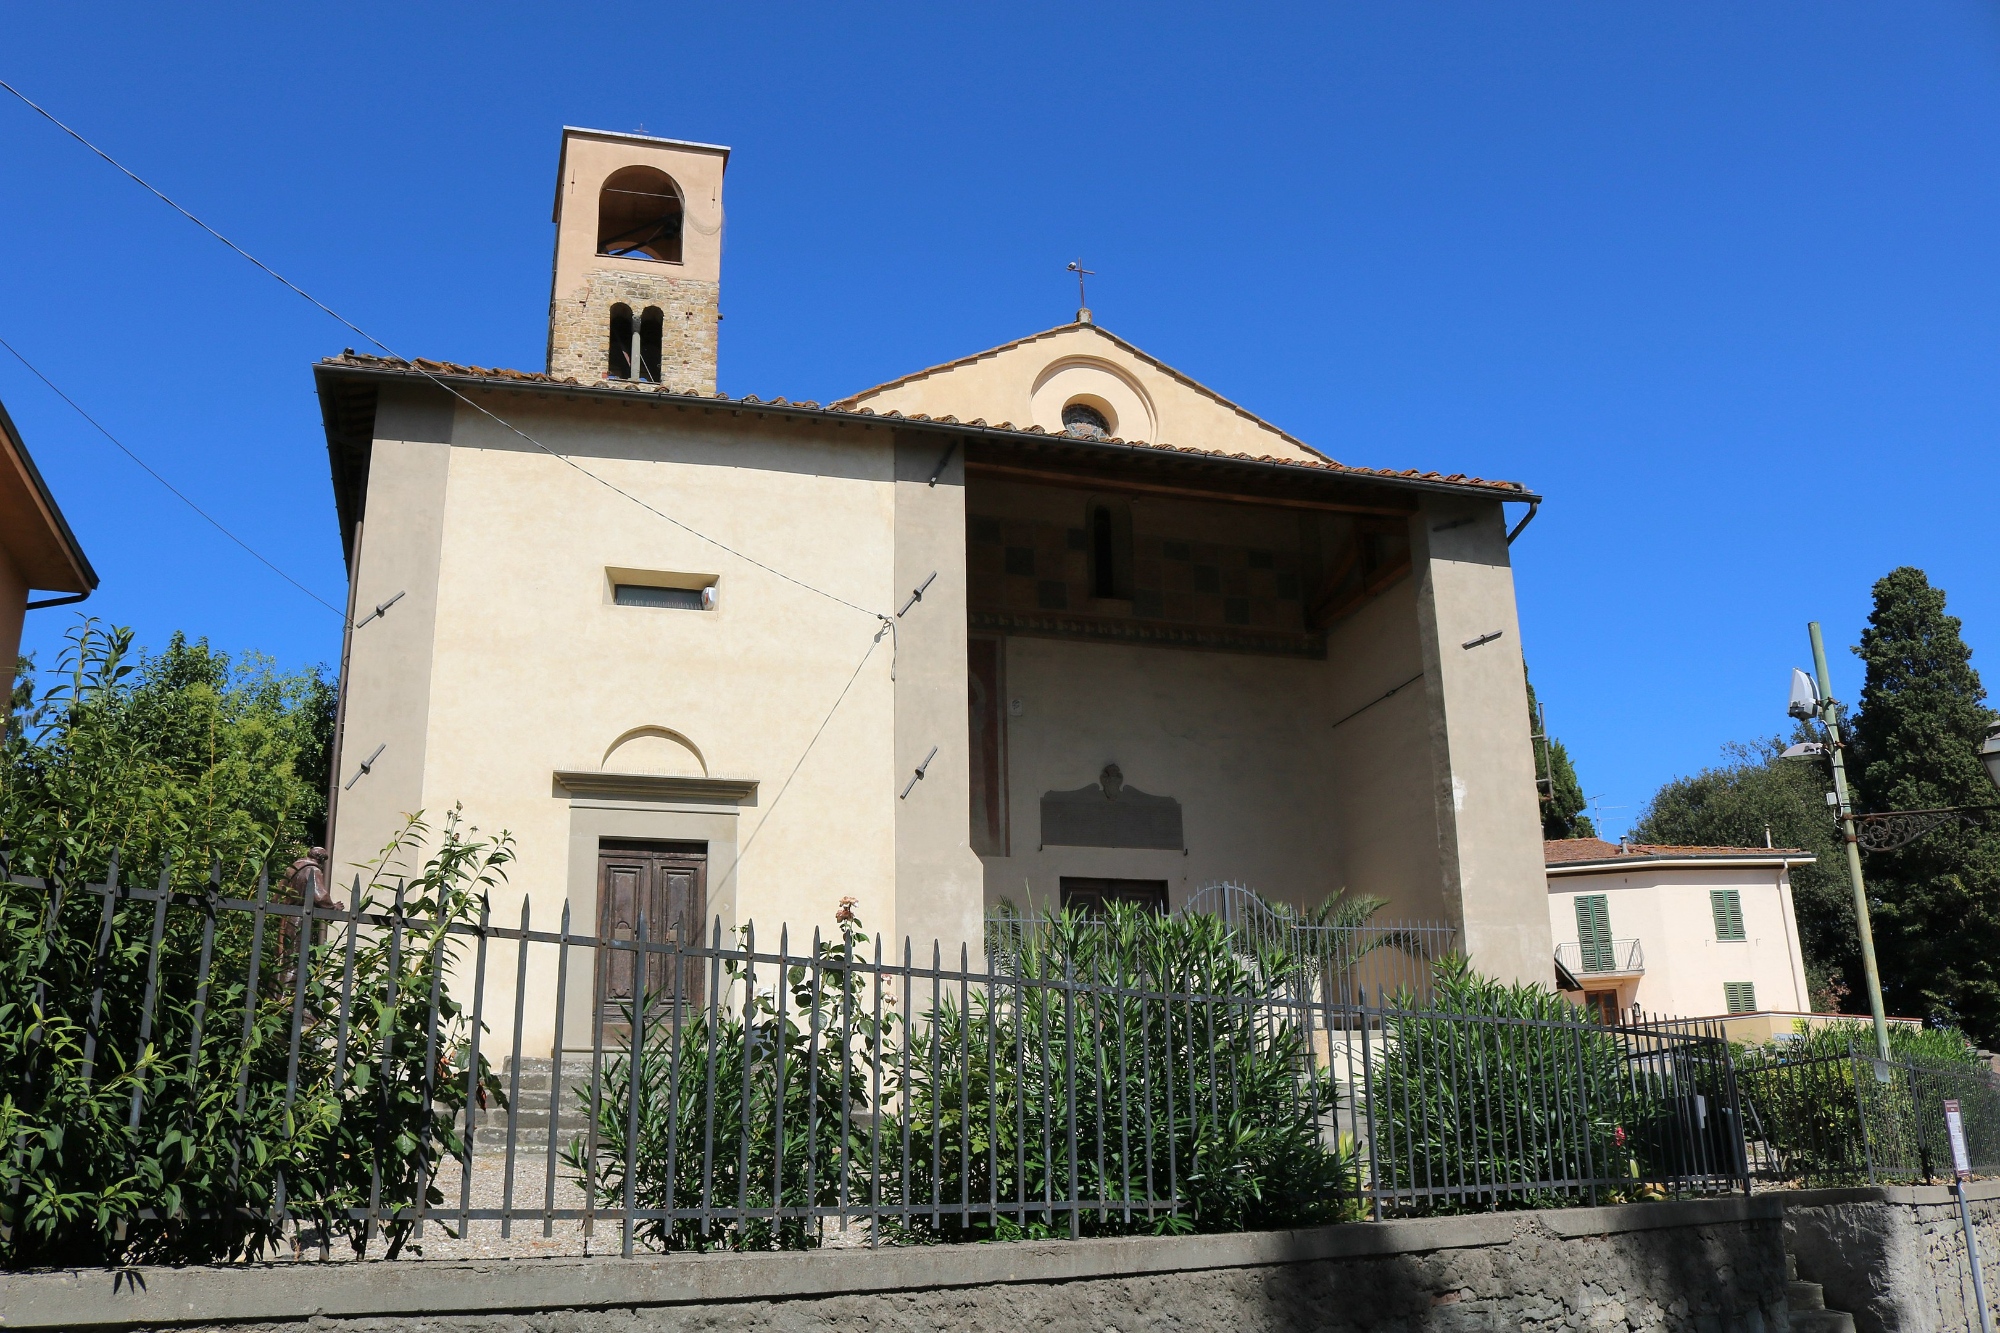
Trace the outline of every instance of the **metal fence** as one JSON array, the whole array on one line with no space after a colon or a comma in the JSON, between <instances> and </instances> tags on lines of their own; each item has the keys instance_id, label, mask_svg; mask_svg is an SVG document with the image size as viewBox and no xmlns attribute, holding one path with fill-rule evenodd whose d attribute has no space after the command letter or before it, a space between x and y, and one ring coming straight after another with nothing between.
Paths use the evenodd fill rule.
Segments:
<instances>
[{"instance_id":1,"label":"metal fence","mask_svg":"<svg viewBox=\"0 0 2000 1333\"><path fill-rule=\"evenodd\" d=\"M1746 1118L1750 1167L1756 1178L1773 1184L1812 1187L1938 1180L1951 1175L1952 1157L1942 1110L1946 1098L1958 1099L1971 1167L1979 1175L2000 1174L2000 1085L1986 1064L1945 1064L1903 1060L1879 1061L1849 1045L1843 1050L1762 1051L1745 1056L1738 1071Z\"/></svg>"},{"instance_id":2,"label":"metal fence","mask_svg":"<svg viewBox=\"0 0 2000 1333\"><path fill-rule=\"evenodd\" d=\"M1220 921L1236 942L1236 950L1248 966L1261 967L1274 956L1307 987L1312 998L1341 1000L1368 993L1421 1001L1429 995L1434 964L1452 952L1458 939L1455 928L1445 923L1421 921L1332 923L1311 920L1286 907L1273 904L1242 884L1227 882L1202 886L1174 916L1210 916ZM1008 907L987 911L984 924L985 951L1000 971L1015 966L1027 940L1050 929L1055 919L1045 914L1025 914Z\"/></svg>"},{"instance_id":3,"label":"metal fence","mask_svg":"<svg viewBox=\"0 0 2000 1333\"><path fill-rule=\"evenodd\" d=\"M1542 1206L1747 1187L1728 1045L1708 1023L1597 1025L1582 1018L1329 986L1325 955L1258 959L1220 918L1195 916L1119 932L1021 927L1008 954L888 949L846 920L825 935L654 937L598 938L575 931L567 905L553 929L536 925L525 897L514 925L495 924L487 900L417 884L336 908L276 901L262 882L250 899L121 883L73 886L7 879L11 958L41 961L9 974L4 1059L16 1120L0 1190L17 1247L92 1139L99 1174L141 1183L101 1196L119 1231L153 1236L147 1254L230 1256L296 1240L400 1252L428 1226L615 1237L620 1250L811 1247L846 1232L870 1242L1274 1227L1440 1209ZM64 1122L76 1152L59 1163L39 1149Z\"/></svg>"}]
</instances>

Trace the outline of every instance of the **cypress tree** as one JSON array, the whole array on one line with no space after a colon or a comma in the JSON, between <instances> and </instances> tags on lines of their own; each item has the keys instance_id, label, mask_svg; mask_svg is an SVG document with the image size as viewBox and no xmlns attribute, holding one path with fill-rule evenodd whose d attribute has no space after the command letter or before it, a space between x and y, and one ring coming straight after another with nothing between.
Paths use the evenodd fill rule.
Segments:
<instances>
[{"instance_id":1,"label":"cypress tree","mask_svg":"<svg viewBox=\"0 0 2000 1333\"><path fill-rule=\"evenodd\" d=\"M1571 759L1562 743L1551 735L1537 743L1534 757L1545 839L1596 837L1594 822L1584 812L1587 802ZM1542 733L1544 723L1531 679L1527 684L1531 735Z\"/></svg>"},{"instance_id":2,"label":"cypress tree","mask_svg":"<svg viewBox=\"0 0 2000 1333\"><path fill-rule=\"evenodd\" d=\"M1866 665L1865 682L1852 728L1852 771L1864 811L1993 805L1997 795L1976 754L1995 717L1960 631L1962 622L1945 612L1945 593L1916 568L1900 567L1874 585L1874 607L1856 652ZM1990 819L1977 824L1952 823L1896 851L1866 856L1873 922L1889 1011L1959 1026L1984 1045L2000 1045L2000 824Z\"/></svg>"}]
</instances>

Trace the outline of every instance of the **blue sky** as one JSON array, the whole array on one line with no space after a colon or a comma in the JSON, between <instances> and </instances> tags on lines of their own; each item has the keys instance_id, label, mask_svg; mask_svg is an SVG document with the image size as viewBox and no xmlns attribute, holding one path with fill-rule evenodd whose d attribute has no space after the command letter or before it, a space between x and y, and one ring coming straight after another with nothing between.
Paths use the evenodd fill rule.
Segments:
<instances>
[{"instance_id":1,"label":"blue sky","mask_svg":"<svg viewBox=\"0 0 2000 1333\"><path fill-rule=\"evenodd\" d=\"M1066 260L1087 260L1099 322L1347 462L1515 477L1549 498L1515 551L1526 654L1552 720L1616 833L1660 782L1714 761L1723 742L1779 730L1788 667L1806 662L1805 621L1825 621L1841 695L1859 685L1851 655L1875 577L1910 562L1947 588L1983 668L2000 659L1994 432L2000 411L2000 10L1975 4L1697 4L978 7L630 6L598 23L558 6L284 7L11 6L0 74L399 352L534 369L542 361L557 129L570 122L730 144L721 380L726 392L823 399L1066 320L1075 306ZM0 94L0 333L205 507L329 601L345 595L310 363L357 340ZM105 581L89 608L157 645L175 628L294 665L334 660L340 622L202 524L1 353L4 398ZM70 611L33 614L25 646L51 661Z\"/></svg>"}]
</instances>

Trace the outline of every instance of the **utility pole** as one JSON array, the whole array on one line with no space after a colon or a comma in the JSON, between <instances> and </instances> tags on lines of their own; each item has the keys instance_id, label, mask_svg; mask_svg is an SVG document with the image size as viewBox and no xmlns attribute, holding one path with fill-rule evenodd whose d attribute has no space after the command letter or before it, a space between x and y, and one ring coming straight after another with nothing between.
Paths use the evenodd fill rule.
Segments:
<instances>
[{"instance_id":1,"label":"utility pole","mask_svg":"<svg viewBox=\"0 0 2000 1333\"><path fill-rule=\"evenodd\" d=\"M1819 719L1827 732L1837 810L1847 860L1867 989L1873 1017L1878 1061L1885 1065L1890 1058L1885 1009L1877 964L1854 812L1850 801L1843 759L1844 747L1836 704L1830 692L1830 682L1820 623L1809 622L1809 633L1817 682Z\"/></svg>"}]
</instances>

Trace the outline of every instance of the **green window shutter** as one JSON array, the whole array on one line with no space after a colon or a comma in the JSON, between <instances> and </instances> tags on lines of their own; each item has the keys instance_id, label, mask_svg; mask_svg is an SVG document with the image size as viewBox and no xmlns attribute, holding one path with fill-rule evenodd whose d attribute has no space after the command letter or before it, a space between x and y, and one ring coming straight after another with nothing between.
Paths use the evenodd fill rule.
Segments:
<instances>
[{"instance_id":1,"label":"green window shutter","mask_svg":"<svg viewBox=\"0 0 2000 1333\"><path fill-rule=\"evenodd\" d=\"M1723 942L1744 941L1746 937L1742 912L1740 891L1735 889L1718 889L1711 891L1711 903L1716 939Z\"/></svg>"},{"instance_id":2,"label":"green window shutter","mask_svg":"<svg viewBox=\"0 0 2000 1333\"><path fill-rule=\"evenodd\" d=\"M1575 902L1581 968L1585 973L1613 971L1616 963L1608 917L1607 897L1603 895L1577 896Z\"/></svg>"},{"instance_id":3,"label":"green window shutter","mask_svg":"<svg viewBox=\"0 0 2000 1333\"><path fill-rule=\"evenodd\" d=\"M1724 986L1726 1006L1728 1014L1740 1014L1756 1012L1757 1007L1753 982L1725 982Z\"/></svg>"}]
</instances>

